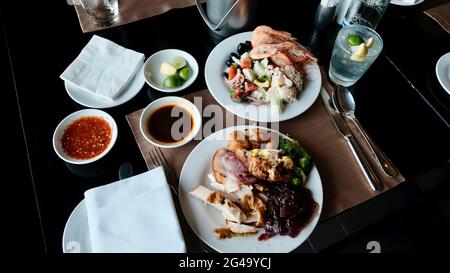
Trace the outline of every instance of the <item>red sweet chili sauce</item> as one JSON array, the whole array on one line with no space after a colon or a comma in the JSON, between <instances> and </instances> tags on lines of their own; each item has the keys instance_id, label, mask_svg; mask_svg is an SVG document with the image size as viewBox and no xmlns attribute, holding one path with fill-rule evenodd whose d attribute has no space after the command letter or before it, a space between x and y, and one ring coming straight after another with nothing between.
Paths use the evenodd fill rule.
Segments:
<instances>
[{"instance_id":1,"label":"red sweet chili sauce","mask_svg":"<svg viewBox=\"0 0 450 273\"><path fill-rule=\"evenodd\" d=\"M97 156L103 152L107 148L111 141L112 133L111 127L105 119L101 117L89 116L91 117L83 117L70 124L65 130L62 139L62 145L68 155L74 158L83 160L92 158Z\"/></svg>"}]
</instances>

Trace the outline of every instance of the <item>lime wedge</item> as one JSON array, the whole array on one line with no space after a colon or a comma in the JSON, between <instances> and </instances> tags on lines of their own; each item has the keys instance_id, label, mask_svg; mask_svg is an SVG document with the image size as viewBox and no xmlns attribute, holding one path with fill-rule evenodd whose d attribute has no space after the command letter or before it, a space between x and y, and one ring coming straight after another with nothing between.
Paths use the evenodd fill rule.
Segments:
<instances>
[{"instance_id":1,"label":"lime wedge","mask_svg":"<svg viewBox=\"0 0 450 273\"><path fill-rule=\"evenodd\" d=\"M179 72L179 77L185 81L189 79L190 69L189 67L183 67Z\"/></svg>"},{"instance_id":2,"label":"lime wedge","mask_svg":"<svg viewBox=\"0 0 450 273\"><path fill-rule=\"evenodd\" d=\"M181 86L182 82L179 76L177 75L171 75L167 77L166 78L163 83L163 86L167 88L173 88Z\"/></svg>"},{"instance_id":3,"label":"lime wedge","mask_svg":"<svg viewBox=\"0 0 450 273\"><path fill-rule=\"evenodd\" d=\"M347 41L350 46L358 46L363 43L364 43L364 41L361 36L354 34L352 34L347 37Z\"/></svg>"},{"instance_id":4,"label":"lime wedge","mask_svg":"<svg viewBox=\"0 0 450 273\"><path fill-rule=\"evenodd\" d=\"M170 65L171 63L176 69L180 69L184 67L187 63L185 59L179 56L175 57L170 61Z\"/></svg>"},{"instance_id":5,"label":"lime wedge","mask_svg":"<svg viewBox=\"0 0 450 273\"><path fill-rule=\"evenodd\" d=\"M162 63L160 67L160 73L164 75L175 75L177 71L177 69L173 66L170 64L166 63Z\"/></svg>"},{"instance_id":6,"label":"lime wedge","mask_svg":"<svg viewBox=\"0 0 450 273\"><path fill-rule=\"evenodd\" d=\"M368 47L363 43L358 46L352 46L351 48L353 53L351 56L351 60L356 61L364 61L368 53Z\"/></svg>"}]
</instances>

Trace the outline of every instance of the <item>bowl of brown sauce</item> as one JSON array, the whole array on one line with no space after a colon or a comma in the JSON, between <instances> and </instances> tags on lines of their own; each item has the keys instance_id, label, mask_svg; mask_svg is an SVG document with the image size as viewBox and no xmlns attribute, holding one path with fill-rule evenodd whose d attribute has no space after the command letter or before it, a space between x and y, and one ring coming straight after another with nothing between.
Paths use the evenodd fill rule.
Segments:
<instances>
[{"instance_id":1,"label":"bowl of brown sauce","mask_svg":"<svg viewBox=\"0 0 450 273\"><path fill-rule=\"evenodd\" d=\"M76 164L87 164L96 161L106 155L112 148L117 138L118 131L116 123L110 115L103 111L95 109L85 109L72 113L61 121L55 130L53 137L53 146L56 153L60 158L69 163Z\"/></svg>"},{"instance_id":2,"label":"bowl of brown sauce","mask_svg":"<svg viewBox=\"0 0 450 273\"><path fill-rule=\"evenodd\" d=\"M172 96L168 96L156 100L149 104L143 111L140 118L140 130L145 139L152 144L164 148L173 148L181 146L191 141L196 136L200 129L201 125L201 116L199 111L195 105L184 98Z\"/></svg>"}]
</instances>

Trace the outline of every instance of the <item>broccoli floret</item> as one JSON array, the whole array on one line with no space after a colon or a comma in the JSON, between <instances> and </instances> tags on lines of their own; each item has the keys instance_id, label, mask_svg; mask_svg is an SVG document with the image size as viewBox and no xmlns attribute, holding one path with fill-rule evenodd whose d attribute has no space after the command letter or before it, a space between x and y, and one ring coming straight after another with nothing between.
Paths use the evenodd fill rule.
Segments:
<instances>
[{"instance_id":1,"label":"broccoli floret","mask_svg":"<svg viewBox=\"0 0 450 273\"><path fill-rule=\"evenodd\" d=\"M308 154L306 152L296 140L282 139L280 142L279 146L283 153L297 158L301 158Z\"/></svg>"},{"instance_id":2,"label":"broccoli floret","mask_svg":"<svg viewBox=\"0 0 450 273\"><path fill-rule=\"evenodd\" d=\"M305 155L305 156L299 159L299 165L302 170L306 173L309 173L311 169L312 163L311 156L308 154Z\"/></svg>"}]
</instances>

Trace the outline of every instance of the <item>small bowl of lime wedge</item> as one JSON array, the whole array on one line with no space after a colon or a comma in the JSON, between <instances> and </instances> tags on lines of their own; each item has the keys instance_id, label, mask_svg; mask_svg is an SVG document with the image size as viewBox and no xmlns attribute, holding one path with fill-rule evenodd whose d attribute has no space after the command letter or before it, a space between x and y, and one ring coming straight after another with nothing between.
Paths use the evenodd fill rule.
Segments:
<instances>
[{"instance_id":1,"label":"small bowl of lime wedge","mask_svg":"<svg viewBox=\"0 0 450 273\"><path fill-rule=\"evenodd\" d=\"M157 90L164 92L171 93L183 90L190 86L195 80L197 78L199 69L198 64L194 57L190 54L184 51L176 49L167 49L165 50L159 51L150 56L146 61L144 65L144 73L145 79L148 85Z\"/></svg>"}]
</instances>

